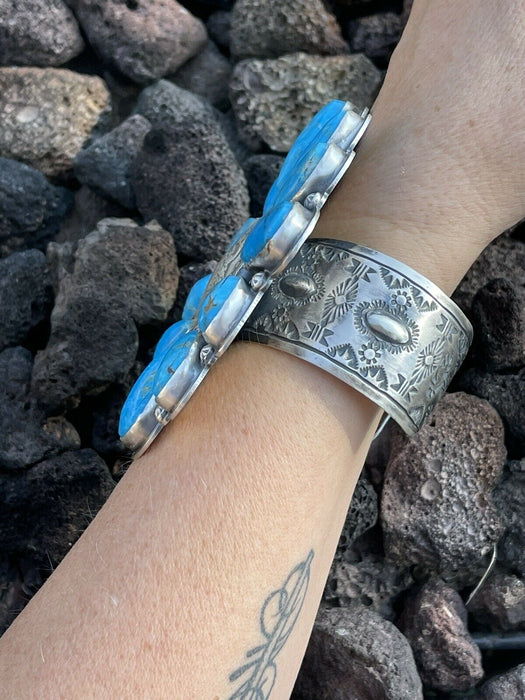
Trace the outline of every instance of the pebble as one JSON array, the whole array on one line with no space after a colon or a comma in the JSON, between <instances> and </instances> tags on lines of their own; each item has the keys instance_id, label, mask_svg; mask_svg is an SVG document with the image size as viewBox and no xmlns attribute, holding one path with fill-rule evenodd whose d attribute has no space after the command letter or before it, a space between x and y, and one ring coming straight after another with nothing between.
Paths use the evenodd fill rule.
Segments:
<instances>
[{"instance_id":1,"label":"pebble","mask_svg":"<svg viewBox=\"0 0 525 700\"><path fill-rule=\"evenodd\" d=\"M71 177L74 158L89 139L97 135L98 131L108 125L111 113L110 96L105 84L99 77L75 73L66 69L44 68L11 68L0 68L0 156L19 160L54 178L64 178Z\"/></svg>"},{"instance_id":2,"label":"pebble","mask_svg":"<svg viewBox=\"0 0 525 700\"><path fill-rule=\"evenodd\" d=\"M206 99L218 109L225 110L229 108L229 86L232 70L229 60L223 56L213 41L209 40L203 50L183 65L170 79L181 88L188 90Z\"/></svg>"},{"instance_id":3,"label":"pebble","mask_svg":"<svg viewBox=\"0 0 525 700\"><path fill-rule=\"evenodd\" d=\"M137 83L149 83L176 70L205 46L207 35L204 24L175 0L129 0L125 2L118 0L69 0L81 26L91 45L106 63Z\"/></svg>"},{"instance_id":4,"label":"pebble","mask_svg":"<svg viewBox=\"0 0 525 700\"><path fill-rule=\"evenodd\" d=\"M296 53L269 60L250 59L239 62L234 69L230 86L230 96L239 126L240 135L253 150L258 150L265 144L274 151L287 152L299 134L316 112L333 99L349 100L359 108L370 107L379 89L382 78L381 72L362 54L335 56L313 56L303 53Z\"/></svg>"},{"instance_id":5,"label":"pebble","mask_svg":"<svg viewBox=\"0 0 525 700\"><path fill-rule=\"evenodd\" d=\"M84 48L84 43L76 20L72 12L62 0L0 0L0 65L56 66L64 64L81 53Z\"/></svg>"},{"instance_id":6,"label":"pebble","mask_svg":"<svg viewBox=\"0 0 525 700\"><path fill-rule=\"evenodd\" d=\"M231 17L230 46L232 54L238 58L258 57L263 58L274 58L286 53L304 52L314 54L327 54L334 55L348 53L349 48L342 36L340 28L335 17L322 0L242 0L236 0Z\"/></svg>"}]
</instances>

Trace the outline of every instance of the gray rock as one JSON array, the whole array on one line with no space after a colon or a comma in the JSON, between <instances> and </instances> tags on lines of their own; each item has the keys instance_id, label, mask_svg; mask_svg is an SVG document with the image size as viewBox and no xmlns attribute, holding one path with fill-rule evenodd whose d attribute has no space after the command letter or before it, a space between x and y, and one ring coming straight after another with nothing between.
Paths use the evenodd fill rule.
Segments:
<instances>
[{"instance_id":1,"label":"gray rock","mask_svg":"<svg viewBox=\"0 0 525 700\"><path fill-rule=\"evenodd\" d=\"M82 52L84 45L75 17L62 0L0 0L0 65L56 66L67 62Z\"/></svg>"},{"instance_id":2,"label":"gray rock","mask_svg":"<svg viewBox=\"0 0 525 700\"><path fill-rule=\"evenodd\" d=\"M416 595L408 598L398 624L411 645L419 673L425 685L436 690L447 691L466 690L474 687L484 674L481 662L481 652L472 639L467 628L467 613L460 596L455 590L449 587L438 577L427 582Z\"/></svg>"},{"instance_id":3,"label":"gray rock","mask_svg":"<svg viewBox=\"0 0 525 700\"><path fill-rule=\"evenodd\" d=\"M269 190L277 177L284 161L282 156L271 154L258 154L250 157L244 163L244 167L247 179L250 196L250 214L255 217L260 217L262 214L264 203Z\"/></svg>"},{"instance_id":4,"label":"gray rock","mask_svg":"<svg viewBox=\"0 0 525 700\"><path fill-rule=\"evenodd\" d=\"M482 368L491 371L498 371L507 370L525 365L525 288L511 282L504 278L492 280L479 290L473 299L471 315Z\"/></svg>"},{"instance_id":5,"label":"gray rock","mask_svg":"<svg viewBox=\"0 0 525 700\"><path fill-rule=\"evenodd\" d=\"M77 451L70 451L44 460L27 471L0 475L0 548L5 554L30 556L48 564L57 565L89 524L111 493L114 483L104 462L92 449L84 449Z\"/></svg>"},{"instance_id":6,"label":"gray rock","mask_svg":"<svg viewBox=\"0 0 525 700\"><path fill-rule=\"evenodd\" d=\"M12 254L0 261L0 307L3 311L0 315L0 349L24 342L31 330L47 318L51 310L52 298L50 277L46 268L46 259L44 254L37 250L30 250Z\"/></svg>"},{"instance_id":7,"label":"gray rock","mask_svg":"<svg viewBox=\"0 0 525 700\"><path fill-rule=\"evenodd\" d=\"M376 700L383 698L390 700L418 700L423 698L421 682L417 672L412 652L406 639L393 624L382 619L378 614L355 602L347 609L320 609L312 633L294 692L300 700Z\"/></svg>"},{"instance_id":8,"label":"gray rock","mask_svg":"<svg viewBox=\"0 0 525 700\"><path fill-rule=\"evenodd\" d=\"M386 555L399 565L418 564L423 568L465 585L476 583L486 565L483 561L503 532L503 524L492 499L492 491L501 476L505 458L502 423L496 412L486 401L459 392L445 395L419 433L410 439L400 434L393 440L390 460L387 466L381 500L381 517Z\"/></svg>"},{"instance_id":9,"label":"gray rock","mask_svg":"<svg viewBox=\"0 0 525 700\"><path fill-rule=\"evenodd\" d=\"M505 565L508 570L525 579L525 472L514 472L506 475L494 491L494 499L504 523L506 530L498 546L498 557L501 563Z\"/></svg>"},{"instance_id":10,"label":"gray rock","mask_svg":"<svg viewBox=\"0 0 525 700\"><path fill-rule=\"evenodd\" d=\"M378 500L376 492L372 484L362 472L357 482L347 514L340 538L337 550L335 555L337 559L345 559L345 554L355 540L375 525L378 519Z\"/></svg>"},{"instance_id":11,"label":"gray rock","mask_svg":"<svg viewBox=\"0 0 525 700\"><path fill-rule=\"evenodd\" d=\"M254 57L265 58L274 58L286 53L293 53L301 51L314 54L342 54L348 52L348 46L343 38L335 17L321 0L261 0L237 0L232 11L230 41L230 48L233 55L240 58Z\"/></svg>"},{"instance_id":12,"label":"gray rock","mask_svg":"<svg viewBox=\"0 0 525 700\"><path fill-rule=\"evenodd\" d=\"M190 258L201 261L216 259L222 255L232 235L248 215L249 197L244 173L235 158L220 128L214 120L202 118L171 125L164 130L152 130L146 138L142 152L135 162L132 177L132 182L139 210L146 220L154 218L162 224L173 236L177 250Z\"/></svg>"},{"instance_id":13,"label":"gray rock","mask_svg":"<svg viewBox=\"0 0 525 700\"><path fill-rule=\"evenodd\" d=\"M350 100L359 108L370 106L380 87L382 73L362 54L329 57L313 56L302 53L296 53L272 60L262 60L254 59L241 61L234 69L230 86L230 95L242 138L256 151L264 142L274 151L287 152L302 129L316 112L332 99Z\"/></svg>"},{"instance_id":14,"label":"gray rock","mask_svg":"<svg viewBox=\"0 0 525 700\"><path fill-rule=\"evenodd\" d=\"M189 119L215 118L215 112L210 103L194 93L179 87L167 80L161 80L141 91L134 111L148 120L155 128L166 128L174 124L179 124Z\"/></svg>"},{"instance_id":15,"label":"gray rock","mask_svg":"<svg viewBox=\"0 0 525 700\"><path fill-rule=\"evenodd\" d=\"M472 700L520 700L525 697L525 662L507 672L492 678L482 685L479 690L479 694Z\"/></svg>"},{"instance_id":16,"label":"gray rock","mask_svg":"<svg viewBox=\"0 0 525 700\"><path fill-rule=\"evenodd\" d=\"M176 299L172 309L170 310L168 319L171 324L181 319L184 306L189 292L194 284L200 279L212 273L216 266L216 261L209 261L204 263L188 263L180 268L180 276Z\"/></svg>"},{"instance_id":17,"label":"gray rock","mask_svg":"<svg viewBox=\"0 0 525 700\"><path fill-rule=\"evenodd\" d=\"M525 629L525 582L518 577L501 572L494 572L472 600L469 606L469 612L477 626L484 629L488 627L491 631L508 631Z\"/></svg>"},{"instance_id":18,"label":"gray rock","mask_svg":"<svg viewBox=\"0 0 525 700\"><path fill-rule=\"evenodd\" d=\"M231 22L231 11L218 10L209 15L206 24L206 28L211 39L221 48L229 52L230 44Z\"/></svg>"},{"instance_id":19,"label":"gray rock","mask_svg":"<svg viewBox=\"0 0 525 700\"><path fill-rule=\"evenodd\" d=\"M402 34L404 23L401 16L392 12L385 12L359 18L350 22L349 27L350 44L352 52L363 53L369 58L379 62L385 68Z\"/></svg>"},{"instance_id":20,"label":"gray rock","mask_svg":"<svg viewBox=\"0 0 525 700\"><path fill-rule=\"evenodd\" d=\"M97 131L107 125L111 111L110 96L105 84L99 77L77 74L65 69L17 68L1 68L0 73L0 122L2 126L0 133L0 156L19 160L38 169L48 176L59 177L70 177L74 158L78 152Z\"/></svg>"},{"instance_id":21,"label":"gray rock","mask_svg":"<svg viewBox=\"0 0 525 700\"><path fill-rule=\"evenodd\" d=\"M81 186L75 193L73 207L69 213L62 222L59 233L55 237L56 243L76 242L94 230L99 221L106 218L124 218L130 213L117 202L101 196L86 186Z\"/></svg>"},{"instance_id":22,"label":"gray rock","mask_svg":"<svg viewBox=\"0 0 525 700\"><path fill-rule=\"evenodd\" d=\"M42 247L58 232L61 222L73 204L73 194L67 189L51 185L41 173L33 168L13 160L0 157L0 247L7 250Z\"/></svg>"},{"instance_id":23,"label":"gray rock","mask_svg":"<svg viewBox=\"0 0 525 700\"><path fill-rule=\"evenodd\" d=\"M130 169L132 164L142 147L144 139L151 127L150 122L138 114L130 117L113 130L96 140L86 148L80 151L75 158L74 167L76 177L82 183L100 191L129 209L135 208L136 203L130 180Z\"/></svg>"},{"instance_id":24,"label":"gray rock","mask_svg":"<svg viewBox=\"0 0 525 700\"><path fill-rule=\"evenodd\" d=\"M182 64L201 50L205 45L207 38L206 30L202 22L192 15L175 0L129 0L125 2L118 0L68 0L72 7L93 48L106 62L137 83L148 83L177 70Z\"/></svg>"},{"instance_id":25,"label":"gray rock","mask_svg":"<svg viewBox=\"0 0 525 700\"><path fill-rule=\"evenodd\" d=\"M213 105L219 109L226 110L229 105L229 98L228 91L232 68L230 63L220 52L213 41L208 41L204 49L193 58L186 62L170 79L180 87L195 93L206 99Z\"/></svg>"}]
</instances>

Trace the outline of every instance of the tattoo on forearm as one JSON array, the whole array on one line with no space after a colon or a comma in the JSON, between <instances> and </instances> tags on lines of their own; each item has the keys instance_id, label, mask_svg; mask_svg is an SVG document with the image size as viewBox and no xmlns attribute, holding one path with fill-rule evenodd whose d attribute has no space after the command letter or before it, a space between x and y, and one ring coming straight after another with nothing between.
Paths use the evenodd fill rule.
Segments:
<instances>
[{"instance_id":1,"label":"tattoo on forearm","mask_svg":"<svg viewBox=\"0 0 525 700\"><path fill-rule=\"evenodd\" d=\"M275 659L290 635L301 610L307 591L310 575L310 565L315 553L311 549L306 559L295 567L285 581L282 587L272 592L265 601L260 614L260 627L265 641L247 652L246 656L247 662L230 675L229 681L234 683L240 680L242 684L227 700L268 700L275 683L277 670Z\"/></svg>"}]
</instances>

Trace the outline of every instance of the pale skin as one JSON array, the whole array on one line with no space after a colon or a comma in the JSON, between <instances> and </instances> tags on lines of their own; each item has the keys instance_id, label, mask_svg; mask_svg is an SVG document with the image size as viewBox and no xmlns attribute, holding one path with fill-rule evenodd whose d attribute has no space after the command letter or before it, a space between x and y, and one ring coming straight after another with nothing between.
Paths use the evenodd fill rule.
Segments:
<instances>
[{"instance_id":1,"label":"pale skin","mask_svg":"<svg viewBox=\"0 0 525 700\"><path fill-rule=\"evenodd\" d=\"M277 658L277 676L270 700L288 699L301 662L348 505L382 411L376 405L331 376L302 361L266 347L246 343L233 345L215 367L189 404L143 457L135 461L80 540L0 640L0 674L3 698L174 698L182 700L224 700L237 689L228 677L245 662L247 651L262 642L258 618L265 599L310 552L314 552L306 598L293 631ZM354 164L327 204L314 235L358 241L406 262L450 293L488 242L525 215L525 124L524 109L525 7L511 0L416 0L405 34L393 58L369 128Z\"/></svg>"}]
</instances>

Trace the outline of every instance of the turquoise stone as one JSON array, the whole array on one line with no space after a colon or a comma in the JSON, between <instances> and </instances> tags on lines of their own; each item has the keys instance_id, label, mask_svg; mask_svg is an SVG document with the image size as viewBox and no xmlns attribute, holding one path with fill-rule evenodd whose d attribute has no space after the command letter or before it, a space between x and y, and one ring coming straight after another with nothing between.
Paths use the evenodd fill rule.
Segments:
<instances>
[{"instance_id":1,"label":"turquoise stone","mask_svg":"<svg viewBox=\"0 0 525 700\"><path fill-rule=\"evenodd\" d=\"M277 231L281 226L293 208L293 202L286 201L270 211L262 217L247 237L241 252L241 260L245 263L249 264L258 256Z\"/></svg>"},{"instance_id":2,"label":"turquoise stone","mask_svg":"<svg viewBox=\"0 0 525 700\"><path fill-rule=\"evenodd\" d=\"M182 363L188 356L194 343L198 337L198 331L193 330L187 333L177 342L172 344L161 358L159 358L153 385L153 394L157 396L170 379L173 374Z\"/></svg>"},{"instance_id":3,"label":"turquoise stone","mask_svg":"<svg viewBox=\"0 0 525 700\"><path fill-rule=\"evenodd\" d=\"M153 385L158 366L158 361L153 361L145 368L132 388L125 402L121 412L119 424L119 434L121 438L128 432L144 410L147 404L153 395Z\"/></svg>"},{"instance_id":4,"label":"turquoise stone","mask_svg":"<svg viewBox=\"0 0 525 700\"><path fill-rule=\"evenodd\" d=\"M185 303L182 315L182 320L190 320L195 316L199 307L206 288L211 277L211 273L200 279L192 286Z\"/></svg>"},{"instance_id":5,"label":"turquoise stone","mask_svg":"<svg viewBox=\"0 0 525 700\"><path fill-rule=\"evenodd\" d=\"M229 243L228 248L227 246L227 251L234 247L235 245L246 233L256 223L257 219L252 217L247 219L233 236Z\"/></svg>"},{"instance_id":6,"label":"turquoise stone","mask_svg":"<svg viewBox=\"0 0 525 700\"><path fill-rule=\"evenodd\" d=\"M168 328L161 337L156 347L154 354L153 359L161 359L170 346L179 341L191 328L191 322L186 320L187 321L179 321Z\"/></svg>"},{"instance_id":7,"label":"turquoise stone","mask_svg":"<svg viewBox=\"0 0 525 700\"><path fill-rule=\"evenodd\" d=\"M229 276L220 280L217 284L205 297L199 310L198 319L199 327L203 333L221 310L230 296L235 290L240 278L236 276Z\"/></svg>"}]
</instances>

